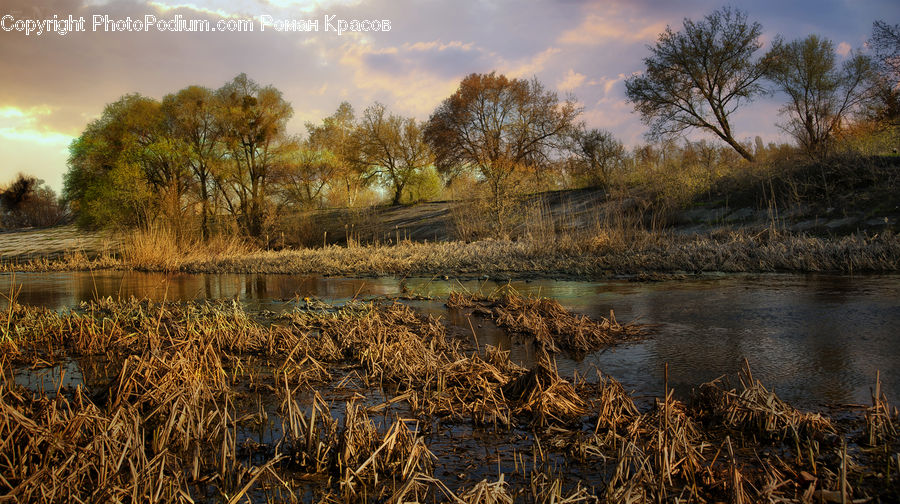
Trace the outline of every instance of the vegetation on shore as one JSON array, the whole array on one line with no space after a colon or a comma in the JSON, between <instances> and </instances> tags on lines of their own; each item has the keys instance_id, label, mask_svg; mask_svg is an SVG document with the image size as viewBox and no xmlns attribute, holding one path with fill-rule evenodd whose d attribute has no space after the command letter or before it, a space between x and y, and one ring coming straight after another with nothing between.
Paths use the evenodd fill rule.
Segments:
<instances>
[{"instance_id":1,"label":"vegetation on shore","mask_svg":"<svg viewBox=\"0 0 900 504\"><path fill-rule=\"evenodd\" d=\"M890 233L870 236L856 235L832 238L778 234L771 236L731 232L707 236L657 236L646 234L626 241L597 239L580 241L561 239L557 241L520 240L516 241L487 240L475 242L404 242L390 246L369 245L331 246L316 249L254 250L238 242L217 241L210 245L178 246L163 235L134 235L118 253L89 257L81 252L55 259L38 258L22 263L10 261L0 262L0 271L57 271L115 269L170 272L217 273L231 272L259 273L320 274L331 276L427 276L444 275L458 277L565 277L594 278L643 273L756 272L818 272L871 273L900 271L900 236Z\"/></svg>"},{"instance_id":2,"label":"vegetation on shore","mask_svg":"<svg viewBox=\"0 0 900 504\"><path fill-rule=\"evenodd\" d=\"M0 257L0 270L140 269L153 271L315 273L330 275L576 276L591 277L649 272L898 272L898 222L900 218L900 162L896 155L899 111L894 63L898 27L876 22L868 56L857 52L841 64L830 41L813 35L791 42L778 41L762 56L761 27L742 12L725 7L695 22L686 18L682 31L665 30L645 60L647 70L626 80L627 96L650 127L650 143L628 150L609 132L586 128L574 97L560 97L541 83L495 74L471 74L424 122L394 114L376 102L357 117L349 103L342 103L331 117L306 125L306 139L285 133L293 108L274 86L263 86L242 74L215 90L190 85L159 100L133 94L111 103L72 145L64 195L79 225L114 229L122 245L100 254L72 253L54 258ZM790 99L783 113L796 146L739 141L728 115L764 91L768 80ZM37 180L23 175L0 191L0 226L11 227L56 222L67 212ZM394 206L440 197L447 199L439 229L427 228L417 239L441 243L411 243L399 223L389 226L375 209L380 196ZM559 203L558 189L590 188L598 196L589 202ZM684 213L717 214L688 232L674 227ZM714 133L723 144L672 136L693 129ZM767 215L752 225L724 221L727 214ZM810 88L821 107L810 108L792 91ZM794 73L790 64L800 53L809 73ZM721 79L694 79L705 72L722 72ZM420 213L402 226L434 218Z\"/></svg>"},{"instance_id":3,"label":"vegetation on shore","mask_svg":"<svg viewBox=\"0 0 900 504\"><path fill-rule=\"evenodd\" d=\"M237 303L163 303L99 300L66 312L17 305L14 298L0 314L0 438L3 445L1 492L18 500L50 502L125 500L148 502L247 501L390 502L525 502L850 501L888 502L898 498L897 417L876 384L872 406L833 417L795 410L758 382L746 367L737 389L720 381L705 385L685 404L668 391L650 406L639 407L619 383L606 375L587 380L558 375L551 340L534 340L540 356L532 369L522 368L496 347L474 348L469 337L452 335L441 320L419 315L407 305L379 301L332 306L305 299L282 314L250 313ZM604 322L579 318L544 301L517 298L509 294L489 299L454 295L452 303L479 316L478 307L490 302L521 324L515 331L576 323L602 334L605 346L621 341L622 329ZM56 369L36 391L19 386L12 375L39 371ZM64 387L66 362L77 362L85 383Z\"/></svg>"}]
</instances>

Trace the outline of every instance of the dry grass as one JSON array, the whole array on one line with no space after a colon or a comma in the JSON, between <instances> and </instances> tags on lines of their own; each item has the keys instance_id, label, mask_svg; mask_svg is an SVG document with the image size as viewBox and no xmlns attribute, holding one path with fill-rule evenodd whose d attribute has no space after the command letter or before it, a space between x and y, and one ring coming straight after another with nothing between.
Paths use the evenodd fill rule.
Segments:
<instances>
[{"instance_id":1,"label":"dry grass","mask_svg":"<svg viewBox=\"0 0 900 504\"><path fill-rule=\"evenodd\" d=\"M581 417L587 410L587 404L578 394L573 386L566 380L559 376L555 362L545 351L534 368L507 383L502 390L504 396L515 404L514 413L531 415L538 423L545 425L550 422L559 423L565 423Z\"/></svg>"},{"instance_id":2,"label":"dry grass","mask_svg":"<svg viewBox=\"0 0 900 504\"><path fill-rule=\"evenodd\" d=\"M896 409L891 414L891 408L887 401L886 397L881 388L880 371L876 377L876 383L872 395L872 406L866 410L865 418L866 420L866 436L868 445L874 447L885 446L889 447L898 442L898 433L893 421L898 417Z\"/></svg>"},{"instance_id":3,"label":"dry grass","mask_svg":"<svg viewBox=\"0 0 900 504\"><path fill-rule=\"evenodd\" d=\"M105 255L92 259L78 253L58 259L36 259L26 263L0 261L0 271L47 271L101 269L109 268L193 272L242 272L341 275L345 276L364 275L428 276L435 275L508 277L513 276L576 276L580 278L600 278L615 274L636 274L649 271L664 272L900 272L900 236L889 233L874 236L854 235L835 238L823 238L800 235L774 234L751 235L733 232L713 235L682 236L650 234L639 240L614 240L599 234L588 239L562 238L557 239L487 240L470 243L458 242L422 243L404 241L394 246L360 246L272 251L251 250L237 241L225 241L219 246L180 247L170 241L147 238L133 239L134 249L125 248L119 255Z\"/></svg>"},{"instance_id":4,"label":"dry grass","mask_svg":"<svg viewBox=\"0 0 900 504\"><path fill-rule=\"evenodd\" d=\"M696 398L695 407L700 409L702 414L715 416L724 426L753 435L772 436L783 439L792 434L815 437L820 437L825 433L835 433L834 428L830 420L817 413L800 412L779 398L759 381L754 379L748 364L745 360L743 369L739 376L741 391L725 388L720 380L702 385Z\"/></svg>"},{"instance_id":5,"label":"dry grass","mask_svg":"<svg viewBox=\"0 0 900 504\"><path fill-rule=\"evenodd\" d=\"M0 493L15 500L48 502L105 501L157 502L318 500L325 502L554 502L774 502L831 499L897 499L896 420L876 384L874 405L856 421L873 447L848 446L847 424L837 429L827 417L797 412L744 372L741 391L727 389L717 382L703 387L698 406L688 408L668 392L646 411L640 411L624 388L610 377L574 384L559 375L551 353L543 353L538 365L529 371L510 362L508 353L491 348L479 351L448 335L444 324L398 303L350 303L340 308L313 303L280 316L248 313L237 303L158 303L106 299L64 313L14 304L0 315L3 330L0 381ZM457 486L438 469L457 453L434 453L429 445L442 421L468 424L481 435L524 439L533 452L532 470L517 462L515 471L478 481L483 475ZM14 384L11 370L23 364L49 366L64 359L92 357L107 359L117 371L107 385L32 393ZM565 458L561 479L537 469L538 460ZM597 487L586 487L565 472L596 478ZM489 464L478 449L463 453L475 464ZM794 444L788 433L804 434L806 445ZM564 315L545 309L543 317ZM382 396L374 406L368 393ZM268 427L270 434L248 435Z\"/></svg>"},{"instance_id":6,"label":"dry grass","mask_svg":"<svg viewBox=\"0 0 900 504\"><path fill-rule=\"evenodd\" d=\"M524 335L531 338L544 349L550 352L565 351L581 355L621 342L639 339L648 333L648 326L630 323L622 325L616 321L614 313L610 312L610 318L591 319L583 315L577 315L563 308L557 301L546 298L530 298L522 296L510 288L504 288L499 292L489 296L468 295L455 292L450 294L447 304L450 308L471 310L476 314L492 318L497 324L510 332Z\"/></svg>"}]
</instances>

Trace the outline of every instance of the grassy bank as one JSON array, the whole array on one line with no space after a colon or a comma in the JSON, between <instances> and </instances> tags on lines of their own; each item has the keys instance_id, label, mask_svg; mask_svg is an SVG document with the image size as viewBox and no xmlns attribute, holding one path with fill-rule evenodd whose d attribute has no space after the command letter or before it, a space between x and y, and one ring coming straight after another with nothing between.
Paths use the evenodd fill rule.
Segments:
<instances>
[{"instance_id":1,"label":"grassy bank","mask_svg":"<svg viewBox=\"0 0 900 504\"><path fill-rule=\"evenodd\" d=\"M600 278L615 275L654 272L829 272L852 273L900 271L900 236L889 233L872 236L859 234L832 238L790 234L757 234L731 232L718 234L684 236L642 233L614 240L609 238L538 240L419 243L405 241L393 246L360 246L268 251L249 248L236 242L221 242L206 246L179 246L174 242L148 237L127 240L119 252L91 258L82 253L73 253L57 259L37 259L24 262L7 261L0 265L1 271L55 271L101 269L134 269L152 271L318 274L337 276L368 276L375 275L424 276L443 275L463 277L486 276L494 278L517 277L563 277Z\"/></svg>"}]
</instances>

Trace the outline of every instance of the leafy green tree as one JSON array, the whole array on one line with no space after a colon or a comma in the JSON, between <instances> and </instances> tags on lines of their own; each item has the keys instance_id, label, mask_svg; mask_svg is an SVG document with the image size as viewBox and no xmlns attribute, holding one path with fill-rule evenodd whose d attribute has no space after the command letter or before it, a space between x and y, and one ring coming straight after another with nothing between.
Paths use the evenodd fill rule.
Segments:
<instances>
[{"instance_id":1,"label":"leafy green tree","mask_svg":"<svg viewBox=\"0 0 900 504\"><path fill-rule=\"evenodd\" d=\"M337 170L337 163L331 151L316 149L308 139L304 141L297 141L297 148L291 151L281 179L281 187L282 203L287 206L307 210L320 206L329 183L334 179L334 175Z\"/></svg>"},{"instance_id":2,"label":"leafy green tree","mask_svg":"<svg viewBox=\"0 0 900 504\"><path fill-rule=\"evenodd\" d=\"M217 91L221 104L218 121L220 125L223 145L227 152L222 174L218 181L229 209L246 235L253 237L261 237L269 209L270 190L280 167L286 162L287 151L291 144L285 133L286 125L293 113L291 105L285 101L280 91L271 86L261 86L242 73Z\"/></svg>"},{"instance_id":3,"label":"leafy green tree","mask_svg":"<svg viewBox=\"0 0 900 504\"><path fill-rule=\"evenodd\" d=\"M836 54L832 41L811 34L805 38L786 43L777 39L768 55L769 63L768 76L789 99L781 110L788 120L781 127L792 136L811 158L821 159L829 154L834 137L851 113L863 105L869 93L873 65L869 58L858 52L852 53L842 64L838 63Z\"/></svg>"},{"instance_id":4,"label":"leafy green tree","mask_svg":"<svg viewBox=\"0 0 900 504\"><path fill-rule=\"evenodd\" d=\"M749 23L746 13L726 7L715 11L699 21L683 20L683 30L676 32L669 27L660 35L655 45L650 47L651 55L644 59L645 71L626 80L626 95L646 124L650 126L649 137L655 139L693 129L703 130L714 134L733 148L745 159L752 161L754 156L735 138L730 117L739 107L766 91L760 82L765 73L765 60L756 60L755 55L762 45L760 38L762 29L759 23Z\"/></svg>"},{"instance_id":5,"label":"leafy green tree","mask_svg":"<svg viewBox=\"0 0 900 504\"><path fill-rule=\"evenodd\" d=\"M209 237L209 218L213 192L215 188L214 179L216 168L220 165L225 153L221 141L224 129L218 120L222 104L219 96L208 88L192 85L172 94L165 96L162 102L162 111L171 128L171 133L183 149L181 158L190 168L201 205L201 238L206 241Z\"/></svg>"},{"instance_id":6,"label":"leafy green tree","mask_svg":"<svg viewBox=\"0 0 900 504\"><path fill-rule=\"evenodd\" d=\"M331 179L328 183L332 191L340 190L344 192L344 196L347 206L351 207L355 205L360 192L372 181L372 177L367 173L365 164L360 162L361 157L354 112L352 106L346 101L340 104L334 114L324 119L321 124L307 123L309 148L321 151L331 164L333 169L330 173Z\"/></svg>"},{"instance_id":7,"label":"leafy green tree","mask_svg":"<svg viewBox=\"0 0 900 504\"><path fill-rule=\"evenodd\" d=\"M428 166L414 173L409 179L404 189L401 199L401 203L406 204L414 204L427 201L431 201L440 196L443 188L443 183L434 166Z\"/></svg>"},{"instance_id":8,"label":"leafy green tree","mask_svg":"<svg viewBox=\"0 0 900 504\"><path fill-rule=\"evenodd\" d=\"M129 94L106 106L100 118L90 123L82 134L72 142L69 148L68 170L64 177L64 198L69 201L80 225L95 228L110 225L132 226L149 224L160 207L153 197L152 185L148 176L148 166L141 166L145 154L139 137L150 138L141 132L139 115L153 109L152 100L137 94Z\"/></svg>"}]
</instances>

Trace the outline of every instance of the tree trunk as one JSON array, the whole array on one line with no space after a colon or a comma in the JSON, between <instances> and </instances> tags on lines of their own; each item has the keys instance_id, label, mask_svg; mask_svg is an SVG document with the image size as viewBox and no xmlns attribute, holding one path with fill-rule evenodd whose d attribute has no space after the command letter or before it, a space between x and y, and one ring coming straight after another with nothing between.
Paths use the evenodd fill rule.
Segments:
<instances>
[{"instance_id":1,"label":"tree trunk","mask_svg":"<svg viewBox=\"0 0 900 504\"><path fill-rule=\"evenodd\" d=\"M203 242L207 242L209 238L208 220L209 208L209 199L207 183L207 178L204 172L200 177L202 206L201 225L201 238Z\"/></svg>"},{"instance_id":2,"label":"tree trunk","mask_svg":"<svg viewBox=\"0 0 900 504\"><path fill-rule=\"evenodd\" d=\"M736 141L733 137L728 136L723 138L727 143L731 146L745 159L750 162L754 162L754 157L750 152L745 149L743 145Z\"/></svg>"}]
</instances>

